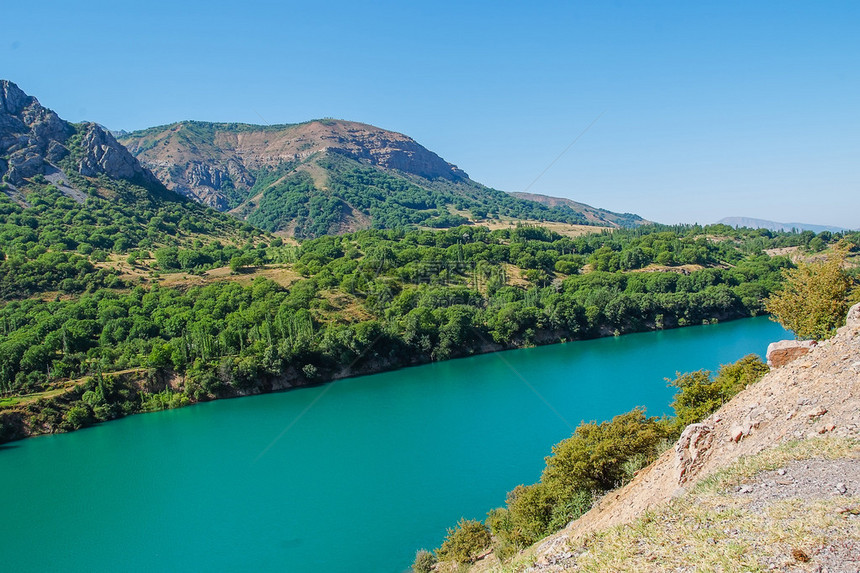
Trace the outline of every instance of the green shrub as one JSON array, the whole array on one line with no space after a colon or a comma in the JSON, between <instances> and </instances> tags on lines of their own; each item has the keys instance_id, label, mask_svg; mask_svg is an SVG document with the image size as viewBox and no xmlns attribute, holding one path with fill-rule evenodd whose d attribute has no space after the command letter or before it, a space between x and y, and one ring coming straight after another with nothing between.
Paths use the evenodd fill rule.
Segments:
<instances>
[{"instance_id":1,"label":"green shrub","mask_svg":"<svg viewBox=\"0 0 860 573\"><path fill-rule=\"evenodd\" d=\"M461 519L455 528L449 528L446 537L437 553L439 559L453 561L460 563L472 563L481 552L490 546L491 542L490 532L485 524L475 520Z\"/></svg>"},{"instance_id":2,"label":"green shrub","mask_svg":"<svg viewBox=\"0 0 860 573\"><path fill-rule=\"evenodd\" d=\"M84 405L74 405L65 412L63 427L74 430L89 425L92 421L92 417L89 409Z\"/></svg>"},{"instance_id":3,"label":"green shrub","mask_svg":"<svg viewBox=\"0 0 860 573\"><path fill-rule=\"evenodd\" d=\"M610 421L597 424L593 422L581 424L575 431L573 436L552 447L553 455L546 458L547 465L541 479L556 499L570 499L576 491L605 491L618 486L625 480L625 463L639 454L644 454L644 459L649 462L658 456L658 446L663 440L665 432L656 418L647 418L643 409L637 408L629 412L616 416Z\"/></svg>"},{"instance_id":4,"label":"green shrub","mask_svg":"<svg viewBox=\"0 0 860 573\"><path fill-rule=\"evenodd\" d=\"M578 490L566 500L562 501L557 501L553 509L550 521L548 525L548 531L551 532L557 531L567 526L570 522L579 518L591 508L593 500L593 496L592 492L582 490Z\"/></svg>"},{"instance_id":5,"label":"green shrub","mask_svg":"<svg viewBox=\"0 0 860 573\"><path fill-rule=\"evenodd\" d=\"M746 387L762 378L770 370L758 356L750 354L732 364L723 365L712 379L710 371L702 370L680 375L669 384L679 389L672 404L676 417L670 423L671 433L677 437L687 425L701 421Z\"/></svg>"},{"instance_id":6,"label":"green shrub","mask_svg":"<svg viewBox=\"0 0 860 573\"><path fill-rule=\"evenodd\" d=\"M526 545L524 541L519 537L519 533L514 527L510 511L506 508L496 508L489 511L485 522L494 537L494 554L500 561L504 561L515 554L517 551Z\"/></svg>"},{"instance_id":7,"label":"green shrub","mask_svg":"<svg viewBox=\"0 0 860 573\"><path fill-rule=\"evenodd\" d=\"M555 501L548 488L544 483L538 483L527 486L523 485L518 486L508 494L506 501L510 519L510 530L508 538L511 542L519 546L524 547L533 543L549 533L548 527L552 518Z\"/></svg>"},{"instance_id":8,"label":"green shrub","mask_svg":"<svg viewBox=\"0 0 860 573\"><path fill-rule=\"evenodd\" d=\"M765 307L772 315L772 319L778 322L784 327L794 332L798 338L820 340L832 336L837 328L843 324L848 310L852 287L852 280L844 268L847 251L838 249L823 260L799 263L796 269L783 270L785 281L782 289L772 294L766 302Z\"/></svg>"},{"instance_id":9,"label":"green shrub","mask_svg":"<svg viewBox=\"0 0 860 573\"><path fill-rule=\"evenodd\" d=\"M422 549L417 551L415 559L412 566L412 570L416 573L430 573L437 561L432 552Z\"/></svg>"}]
</instances>

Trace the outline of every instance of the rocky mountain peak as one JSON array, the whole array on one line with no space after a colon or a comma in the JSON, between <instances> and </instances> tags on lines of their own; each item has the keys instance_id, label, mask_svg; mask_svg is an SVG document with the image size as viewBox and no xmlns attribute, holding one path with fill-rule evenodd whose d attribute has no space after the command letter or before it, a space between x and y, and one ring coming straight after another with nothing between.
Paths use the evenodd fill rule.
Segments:
<instances>
[{"instance_id":1,"label":"rocky mountain peak","mask_svg":"<svg viewBox=\"0 0 860 573\"><path fill-rule=\"evenodd\" d=\"M339 120L319 120L300 125L302 136L307 139L318 139L323 148L342 152L374 165L413 174L429 179L459 180L468 178L467 174L456 166L449 163L408 136L362 123Z\"/></svg>"},{"instance_id":2,"label":"rocky mountain peak","mask_svg":"<svg viewBox=\"0 0 860 573\"><path fill-rule=\"evenodd\" d=\"M108 132L96 124L87 123L78 128L62 119L53 111L42 106L36 98L28 95L15 84L7 80L0 80L0 175L13 185L20 185L31 177L55 172L61 168L56 164L71 154L68 145L70 137L79 130L83 130L80 145L83 155L76 168L81 175L92 177L101 173L113 178L131 179L138 178L154 183L158 180L139 164L137 160Z\"/></svg>"},{"instance_id":3,"label":"rocky mountain peak","mask_svg":"<svg viewBox=\"0 0 860 573\"><path fill-rule=\"evenodd\" d=\"M187 121L131 133L120 138L121 142L170 189L220 210L230 209L230 194L243 195L253 187L259 170L274 169L284 165L296 165L323 154L337 154L374 166L418 176L428 180L441 179L452 182L469 180L466 173L405 135L358 122L324 119L297 124L268 126Z\"/></svg>"},{"instance_id":4,"label":"rocky mountain peak","mask_svg":"<svg viewBox=\"0 0 860 573\"><path fill-rule=\"evenodd\" d=\"M111 133L94 123L88 123L83 126L83 136L81 140L81 145L84 151L84 156L80 161L78 165L79 172L85 176L96 176L99 172L115 178L132 179L139 176L151 181L156 181L155 177L138 162L115 138Z\"/></svg>"},{"instance_id":5,"label":"rocky mountain peak","mask_svg":"<svg viewBox=\"0 0 860 573\"><path fill-rule=\"evenodd\" d=\"M29 104L36 99L28 96L15 84L7 80L0 80L0 112L11 115L17 115Z\"/></svg>"}]
</instances>

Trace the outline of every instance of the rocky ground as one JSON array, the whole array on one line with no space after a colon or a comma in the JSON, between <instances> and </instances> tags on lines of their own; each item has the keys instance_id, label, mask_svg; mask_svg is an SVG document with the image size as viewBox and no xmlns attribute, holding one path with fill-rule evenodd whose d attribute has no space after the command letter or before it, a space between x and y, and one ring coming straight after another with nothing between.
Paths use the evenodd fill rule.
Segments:
<instances>
[{"instance_id":1,"label":"rocky ground","mask_svg":"<svg viewBox=\"0 0 860 573\"><path fill-rule=\"evenodd\" d=\"M630 484L605 496L589 513L524 553L507 566L486 563L478 569L501 571L778 571L860 572L860 305L853 307L846 326L833 338L812 347L806 355L772 371L701 423L688 427L675 447L639 473Z\"/></svg>"}]
</instances>

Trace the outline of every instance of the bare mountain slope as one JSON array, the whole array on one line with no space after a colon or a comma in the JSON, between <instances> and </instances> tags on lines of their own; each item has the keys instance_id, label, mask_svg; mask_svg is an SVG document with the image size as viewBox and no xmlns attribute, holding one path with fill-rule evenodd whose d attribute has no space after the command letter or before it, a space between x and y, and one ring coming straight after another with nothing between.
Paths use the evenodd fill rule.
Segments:
<instances>
[{"instance_id":1,"label":"bare mountain slope","mask_svg":"<svg viewBox=\"0 0 860 573\"><path fill-rule=\"evenodd\" d=\"M364 124L339 120L317 120L301 124L266 126L221 123L183 122L126 134L120 140L142 163L152 170L167 187L223 211L229 211L269 231L283 231L300 236L316 236L369 227L386 228L405 226L450 227L470 221L482 221L492 219L546 221L614 227L639 225L645 222L635 215L613 213L570 202L548 205L489 188L472 181L467 174L405 135Z\"/></svg>"},{"instance_id":2,"label":"bare mountain slope","mask_svg":"<svg viewBox=\"0 0 860 573\"><path fill-rule=\"evenodd\" d=\"M188 121L127 134L120 140L132 153L142 159L168 187L221 210L234 206L237 199L244 198L255 183L259 170L278 168L282 164L300 163L317 154L331 152L340 153L383 168L400 170L430 179L440 178L453 181L469 178L465 173L404 135L356 122L328 120L318 120L300 124L265 126L242 124L222 124Z\"/></svg>"}]
</instances>

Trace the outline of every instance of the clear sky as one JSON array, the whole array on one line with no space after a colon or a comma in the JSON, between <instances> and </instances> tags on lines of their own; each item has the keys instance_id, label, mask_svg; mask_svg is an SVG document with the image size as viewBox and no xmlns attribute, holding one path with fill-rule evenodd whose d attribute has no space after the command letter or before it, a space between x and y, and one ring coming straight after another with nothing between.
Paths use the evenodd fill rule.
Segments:
<instances>
[{"instance_id":1,"label":"clear sky","mask_svg":"<svg viewBox=\"0 0 860 573\"><path fill-rule=\"evenodd\" d=\"M0 41L0 77L10 80L70 121L93 120L115 129L131 130L188 119L258 123L292 123L323 117L351 119L406 133L485 184L508 191L527 191L565 197L618 211L630 211L659 222L710 222L732 215L860 228L860 2L726 2L539 2L360 2L336 0L325 2L133 2L89 0L85 2L4 3ZM554 160L593 122L592 127L552 165Z\"/></svg>"}]
</instances>

